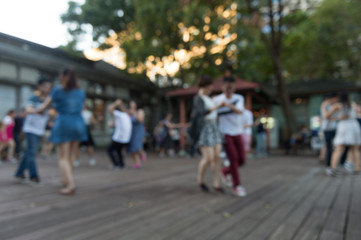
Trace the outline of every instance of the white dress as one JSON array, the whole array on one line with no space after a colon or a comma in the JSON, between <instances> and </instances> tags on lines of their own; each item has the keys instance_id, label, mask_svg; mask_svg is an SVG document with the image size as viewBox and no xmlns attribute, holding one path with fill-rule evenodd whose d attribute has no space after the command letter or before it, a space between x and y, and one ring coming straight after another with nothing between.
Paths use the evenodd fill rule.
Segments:
<instances>
[{"instance_id":1,"label":"white dress","mask_svg":"<svg viewBox=\"0 0 361 240\"><path fill-rule=\"evenodd\" d=\"M361 145L361 131L360 126L357 120L356 119L356 114L353 108L344 108L341 114L346 114L348 115L348 119L342 120L340 120L337 126L336 133L336 135L333 142L335 146L342 145L348 146Z\"/></svg>"}]
</instances>

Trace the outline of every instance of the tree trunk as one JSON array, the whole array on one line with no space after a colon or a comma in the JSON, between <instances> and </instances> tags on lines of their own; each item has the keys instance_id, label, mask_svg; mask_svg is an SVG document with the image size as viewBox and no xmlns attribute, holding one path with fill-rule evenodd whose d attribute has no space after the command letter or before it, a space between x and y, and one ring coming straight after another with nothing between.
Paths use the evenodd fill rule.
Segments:
<instances>
[{"instance_id":1,"label":"tree trunk","mask_svg":"<svg viewBox=\"0 0 361 240\"><path fill-rule=\"evenodd\" d=\"M268 0L268 15L270 19L269 22L270 29L271 31L269 36L262 32L262 25L258 16L263 16L260 13L260 8L259 4L258 7L253 5L251 0L247 0L246 3L249 12L254 16L256 16L256 22L254 23L260 30L261 39L263 40L265 45L268 50L271 57L272 62L274 66L274 72L276 77L277 83L277 88L279 96L280 103L282 107L285 116L288 129L289 135L297 131L296 121L292 110L291 109L291 104L286 84L285 84L282 73L283 69L281 58L282 50L282 42L283 34L282 30L283 22L283 16L284 2L279 0L278 4L278 8L276 13L275 10L276 3L272 0ZM279 19L275 18L275 12L279 17Z\"/></svg>"},{"instance_id":2,"label":"tree trunk","mask_svg":"<svg viewBox=\"0 0 361 240\"><path fill-rule=\"evenodd\" d=\"M291 102L289 96L288 90L283 78L282 72L283 70L280 58L279 56L272 56L272 58L275 70L275 73L277 81L277 88L281 105L285 116L289 134L291 135L297 131L297 125L295 117L293 112L291 108Z\"/></svg>"}]
</instances>

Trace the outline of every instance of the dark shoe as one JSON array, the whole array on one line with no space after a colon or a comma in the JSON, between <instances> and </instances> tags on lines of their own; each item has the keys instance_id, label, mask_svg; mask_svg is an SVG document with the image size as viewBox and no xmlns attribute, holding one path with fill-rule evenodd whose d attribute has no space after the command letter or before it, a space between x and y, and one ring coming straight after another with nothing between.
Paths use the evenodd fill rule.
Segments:
<instances>
[{"instance_id":1,"label":"dark shoe","mask_svg":"<svg viewBox=\"0 0 361 240\"><path fill-rule=\"evenodd\" d=\"M15 177L18 181L22 183L26 183L27 181L26 177L22 174L16 176Z\"/></svg>"},{"instance_id":2,"label":"dark shoe","mask_svg":"<svg viewBox=\"0 0 361 240\"><path fill-rule=\"evenodd\" d=\"M213 187L213 188L216 193L225 194L226 194L226 193L223 188L219 187Z\"/></svg>"},{"instance_id":3,"label":"dark shoe","mask_svg":"<svg viewBox=\"0 0 361 240\"><path fill-rule=\"evenodd\" d=\"M43 185L40 180L39 178L31 178L29 182L28 181L29 185L36 187L42 187Z\"/></svg>"},{"instance_id":4,"label":"dark shoe","mask_svg":"<svg viewBox=\"0 0 361 240\"><path fill-rule=\"evenodd\" d=\"M203 192L209 192L209 190L208 186L203 183L199 184L199 186Z\"/></svg>"}]
</instances>

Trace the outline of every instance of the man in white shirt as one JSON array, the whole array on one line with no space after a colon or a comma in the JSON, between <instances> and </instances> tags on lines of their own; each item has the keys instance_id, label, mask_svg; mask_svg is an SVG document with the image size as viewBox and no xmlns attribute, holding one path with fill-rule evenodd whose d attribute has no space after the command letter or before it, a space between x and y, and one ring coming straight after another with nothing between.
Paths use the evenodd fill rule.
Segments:
<instances>
[{"instance_id":1,"label":"man in white shirt","mask_svg":"<svg viewBox=\"0 0 361 240\"><path fill-rule=\"evenodd\" d=\"M221 176L226 185L230 185L231 184L228 177L230 175L232 176L233 192L236 195L241 197L246 196L246 190L241 184L238 167L244 165L245 159L245 154L242 136L243 132L242 115L244 108L244 96L235 93L235 79L231 76L226 76L223 81L223 93L214 98L214 102L217 104L224 102L225 107L218 109L219 123L220 132L224 135L224 149L230 162L230 166L223 168Z\"/></svg>"},{"instance_id":2,"label":"man in white shirt","mask_svg":"<svg viewBox=\"0 0 361 240\"><path fill-rule=\"evenodd\" d=\"M115 130L112 136L112 141L108 148L108 154L111 159L113 164L113 168L116 169L124 168L124 163L123 159L122 150L129 142L131 137L132 129L132 125L130 116L126 113L119 110L122 106L122 101L118 99L108 107L108 111L114 115ZM118 156L118 160L114 154L115 151Z\"/></svg>"},{"instance_id":3,"label":"man in white shirt","mask_svg":"<svg viewBox=\"0 0 361 240\"><path fill-rule=\"evenodd\" d=\"M44 135L49 116L48 111L41 114L31 114L32 111L40 107L49 94L52 86L50 80L42 76L38 81L37 91L39 93L30 97L26 104L26 109L27 115L26 115L23 127L23 131L25 135L26 143L26 147L15 175L17 179L24 181L26 180L25 175L25 170L28 169L30 177L30 183L38 185L40 184L40 179L37 172L36 158L39 142L42 136Z\"/></svg>"}]
</instances>

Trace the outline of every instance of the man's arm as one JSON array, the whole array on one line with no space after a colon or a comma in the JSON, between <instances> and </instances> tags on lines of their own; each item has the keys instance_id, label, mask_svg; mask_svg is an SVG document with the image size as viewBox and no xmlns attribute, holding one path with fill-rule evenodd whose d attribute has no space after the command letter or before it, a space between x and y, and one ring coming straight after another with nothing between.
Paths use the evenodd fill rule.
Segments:
<instances>
[{"instance_id":1,"label":"man's arm","mask_svg":"<svg viewBox=\"0 0 361 240\"><path fill-rule=\"evenodd\" d=\"M121 107L122 103L123 102L119 99L117 99L117 100L108 106L108 112L109 112L113 114L114 110L116 110L116 106L117 108L118 106Z\"/></svg>"},{"instance_id":2,"label":"man's arm","mask_svg":"<svg viewBox=\"0 0 361 240\"><path fill-rule=\"evenodd\" d=\"M26 109L27 114L38 114L42 113L51 106L52 102L52 98L50 97L48 97L41 106L37 109L36 109L31 106L27 106Z\"/></svg>"}]
</instances>

